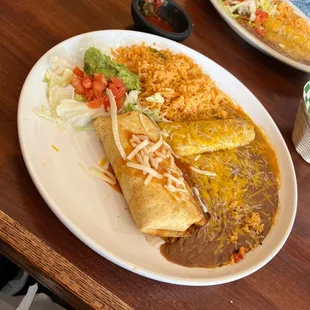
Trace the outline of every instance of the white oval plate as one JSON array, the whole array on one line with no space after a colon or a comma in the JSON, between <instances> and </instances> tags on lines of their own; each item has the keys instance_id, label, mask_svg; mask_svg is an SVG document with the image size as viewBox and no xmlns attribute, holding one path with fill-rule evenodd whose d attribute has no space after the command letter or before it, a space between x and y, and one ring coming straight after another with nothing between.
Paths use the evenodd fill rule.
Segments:
<instances>
[{"instance_id":1,"label":"white oval plate","mask_svg":"<svg viewBox=\"0 0 310 310\"><path fill-rule=\"evenodd\" d=\"M241 25L225 11L218 0L210 0L210 1L221 16L234 31L242 38L247 42L262 52L290 66L305 72L310 72L310 65L306 65L292 59L286 56L275 50L257 38ZM296 14L300 15L302 17L307 21L310 27L310 19L298 8L289 1L285 0L290 6L292 6Z\"/></svg>"},{"instance_id":2,"label":"white oval plate","mask_svg":"<svg viewBox=\"0 0 310 310\"><path fill-rule=\"evenodd\" d=\"M272 259L284 244L293 225L297 204L297 191L295 173L289 152L277 127L265 109L250 91L231 74L214 62L201 54L185 46L157 36L132 31L108 30L83 34L64 41L47 52L33 67L24 84L20 97L18 111L18 131L22 153L29 172L38 190L49 206L66 227L89 247L109 260L135 273L160 281L186 285L213 285L232 281L251 274ZM94 46L108 52L110 48L125 45L139 44L143 42L150 44L156 43L159 48L168 48L177 53L184 53L193 59L216 81L218 86L243 108L254 121L263 128L276 151L278 157L281 174L280 207L278 218L272 230L264 242L264 244L248 254L245 260L237 264L216 269L185 268L166 261L161 255L157 247L149 245L136 227L130 215L123 197L104 182L90 176L82 169L81 165L88 167L100 162L103 152L94 132L62 132L55 123L41 118L33 113L33 109L39 107L42 103L46 103L46 86L42 81L46 70L49 66L49 56L60 56L71 60L80 58L87 47ZM51 145L55 145L59 152L52 149Z\"/></svg>"}]
</instances>

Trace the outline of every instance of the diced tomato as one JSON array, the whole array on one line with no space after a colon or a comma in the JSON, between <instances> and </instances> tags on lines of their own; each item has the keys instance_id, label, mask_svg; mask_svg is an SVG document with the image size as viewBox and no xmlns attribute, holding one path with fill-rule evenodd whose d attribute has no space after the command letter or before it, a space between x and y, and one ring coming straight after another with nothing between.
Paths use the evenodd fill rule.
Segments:
<instances>
[{"instance_id":1,"label":"diced tomato","mask_svg":"<svg viewBox=\"0 0 310 310\"><path fill-rule=\"evenodd\" d=\"M106 110L107 110L108 107L110 107L110 103L108 98L105 94L103 97L103 104Z\"/></svg>"},{"instance_id":2,"label":"diced tomato","mask_svg":"<svg viewBox=\"0 0 310 310\"><path fill-rule=\"evenodd\" d=\"M111 80L110 84L109 82L109 87L112 91L115 98L117 100L121 99L126 93L126 89L124 85L120 79L116 77L112 77Z\"/></svg>"},{"instance_id":3,"label":"diced tomato","mask_svg":"<svg viewBox=\"0 0 310 310\"><path fill-rule=\"evenodd\" d=\"M74 88L76 93L81 95L84 94L85 94L85 89L80 78L76 75L73 75L71 79L71 84Z\"/></svg>"},{"instance_id":4,"label":"diced tomato","mask_svg":"<svg viewBox=\"0 0 310 310\"><path fill-rule=\"evenodd\" d=\"M121 99L116 100L116 104L118 109L121 109L123 107L124 103L124 98L119 98Z\"/></svg>"},{"instance_id":5,"label":"diced tomato","mask_svg":"<svg viewBox=\"0 0 310 310\"><path fill-rule=\"evenodd\" d=\"M103 84L100 82L95 80L94 82L93 80L92 89L93 87L94 96L95 98L99 98L103 96L103 92L104 88Z\"/></svg>"},{"instance_id":6,"label":"diced tomato","mask_svg":"<svg viewBox=\"0 0 310 310\"><path fill-rule=\"evenodd\" d=\"M108 83L107 82L106 78L105 78L104 74L96 73L94 75L94 79L97 81L101 82L104 86L105 87L106 87Z\"/></svg>"},{"instance_id":7,"label":"diced tomato","mask_svg":"<svg viewBox=\"0 0 310 310\"><path fill-rule=\"evenodd\" d=\"M265 31L263 27L259 26L261 27L255 27L255 30L257 34L263 37L265 35Z\"/></svg>"},{"instance_id":8,"label":"diced tomato","mask_svg":"<svg viewBox=\"0 0 310 310\"><path fill-rule=\"evenodd\" d=\"M109 87L112 91L113 92L117 90L117 86L113 83L110 82L109 85Z\"/></svg>"},{"instance_id":9,"label":"diced tomato","mask_svg":"<svg viewBox=\"0 0 310 310\"><path fill-rule=\"evenodd\" d=\"M229 0L227 0L223 3L227 6L230 6L230 4Z\"/></svg>"},{"instance_id":10,"label":"diced tomato","mask_svg":"<svg viewBox=\"0 0 310 310\"><path fill-rule=\"evenodd\" d=\"M237 263L244 258L243 257L240 253L239 253L235 255L234 258L234 262Z\"/></svg>"},{"instance_id":11,"label":"diced tomato","mask_svg":"<svg viewBox=\"0 0 310 310\"><path fill-rule=\"evenodd\" d=\"M115 77L112 77L111 80L112 83L115 84L116 87L119 88L125 88L124 84L122 82L119 78Z\"/></svg>"},{"instance_id":12,"label":"diced tomato","mask_svg":"<svg viewBox=\"0 0 310 310\"><path fill-rule=\"evenodd\" d=\"M88 89L86 89L86 94L87 100L93 100L94 98L94 92L92 88Z\"/></svg>"},{"instance_id":13,"label":"diced tomato","mask_svg":"<svg viewBox=\"0 0 310 310\"><path fill-rule=\"evenodd\" d=\"M255 19L254 23L256 28L262 27L261 26L261 20L260 16L257 16Z\"/></svg>"},{"instance_id":14,"label":"diced tomato","mask_svg":"<svg viewBox=\"0 0 310 310\"><path fill-rule=\"evenodd\" d=\"M73 71L73 73L82 78L84 77L84 73L80 68L76 67L75 67Z\"/></svg>"},{"instance_id":15,"label":"diced tomato","mask_svg":"<svg viewBox=\"0 0 310 310\"><path fill-rule=\"evenodd\" d=\"M257 8L256 11L256 16L259 16L261 20L262 23L267 19L269 15L268 12L263 11Z\"/></svg>"},{"instance_id":16,"label":"diced tomato","mask_svg":"<svg viewBox=\"0 0 310 310\"><path fill-rule=\"evenodd\" d=\"M163 5L164 1L165 0L155 0L154 3L153 7L154 9L155 10L156 10Z\"/></svg>"},{"instance_id":17,"label":"diced tomato","mask_svg":"<svg viewBox=\"0 0 310 310\"><path fill-rule=\"evenodd\" d=\"M92 86L92 81L91 77L87 76L85 76L82 81L83 86L86 88L91 88Z\"/></svg>"},{"instance_id":18,"label":"diced tomato","mask_svg":"<svg viewBox=\"0 0 310 310\"><path fill-rule=\"evenodd\" d=\"M98 98L88 102L87 104L89 108L93 109L97 109L101 107L104 103L104 101L102 97L100 98Z\"/></svg>"},{"instance_id":19,"label":"diced tomato","mask_svg":"<svg viewBox=\"0 0 310 310\"><path fill-rule=\"evenodd\" d=\"M116 100L120 99L125 96L126 92L126 89L124 88L119 88L115 91L112 91L114 96Z\"/></svg>"}]
</instances>

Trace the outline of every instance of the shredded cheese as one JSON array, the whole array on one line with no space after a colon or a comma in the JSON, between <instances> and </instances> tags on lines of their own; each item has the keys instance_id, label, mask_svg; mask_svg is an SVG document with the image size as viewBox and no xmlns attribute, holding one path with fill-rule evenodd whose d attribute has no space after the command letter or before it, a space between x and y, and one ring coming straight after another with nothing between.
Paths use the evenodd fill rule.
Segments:
<instances>
[{"instance_id":1,"label":"shredded cheese","mask_svg":"<svg viewBox=\"0 0 310 310\"><path fill-rule=\"evenodd\" d=\"M190 167L190 169L197 173L202 174L207 176L211 176L215 177L216 175L216 173L204 170L199 169L194 167Z\"/></svg>"},{"instance_id":2,"label":"shredded cheese","mask_svg":"<svg viewBox=\"0 0 310 310\"><path fill-rule=\"evenodd\" d=\"M127 159L130 160L134 158L139 151L143 149L147 146L149 142L148 140L144 140L144 141L137 145L133 151L127 156Z\"/></svg>"},{"instance_id":3,"label":"shredded cheese","mask_svg":"<svg viewBox=\"0 0 310 310\"><path fill-rule=\"evenodd\" d=\"M133 134L132 137L132 139L131 140L136 143L141 143L141 141L137 136Z\"/></svg>"},{"instance_id":4,"label":"shredded cheese","mask_svg":"<svg viewBox=\"0 0 310 310\"><path fill-rule=\"evenodd\" d=\"M180 185L182 185L182 181L179 180L179 179L168 173L164 173L163 176L169 178L177 184Z\"/></svg>"},{"instance_id":5,"label":"shredded cheese","mask_svg":"<svg viewBox=\"0 0 310 310\"><path fill-rule=\"evenodd\" d=\"M201 156L200 154L198 155L194 158L194 160L195 162L199 160Z\"/></svg>"},{"instance_id":6,"label":"shredded cheese","mask_svg":"<svg viewBox=\"0 0 310 310\"><path fill-rule=\"evenodd\" d=\"M163 161L163 158L161 157L157 157L153 159L155 160L155 162L159 163Z\"/></svg>"},{"instance_id":7,"label":"shredded cheese","mask_svg":"<svg viewBox=\"0 0 310 310\"><path fill-rule=\"evenodd\" d=\"M149 174L146 178L144 182L145 185L148 185L149 184L153 177L153 176Z\"/></svg>"},{"instance_id":8,"label":"shredded cheese","mask_svg":"<svg viewBox=\"0 0 310 310\"><path fill-rule=\"evenodd\" d=\"M89 169L89 173L94 176L98 177L104 181L110 184L114 185L116 184L116 180L114 176L114 175L109 172L105 170L101 170L92 167L92 168Z\"/></svg>"},{"instance_id":9,"label":"shredded cheese","mask_svg":"<svg viewBox=\"0 0 310 310\"><path fill-rule=\"evenodd\" d=\"M147 130L145 123L143 119L143 114L141 113L140 112L139 117L142 127L146 130Z\"/></svg>"},{"instance_id":10,"label":"shredded cheese","mask_svg":"<svg viewBox=\"0 0 310 310\"><path fill-rule=\"evenodd\" d=\"M163 141L163 144L168 148L175 158L179 158L170 146L167 142Z\"/></svg>"},{"instance_id":11,"label":"shredded cheese","mask_svg":"<svg viewBox=\"0 0 310 310\"><path fill-rule=\"evenodd\" d=\"M160 137L158 141L156 143L149 147L149 152L154 152L162 146L163 142L163 139L161 134Z\"/></svg>"},{"instance_id":12,"label":"shredded cheese","mask_svg":"<svg viewBox=\"0 0 310 310\"><path fill-rule=\"evenodd\" d=\"M151 175L159 179L161 179L164 177L160 174L154 169L150 167L140 164L139 164L132 162L128 162L125 164L129 167L137 169L143 171L145 171Z\"/></svg>"},{"instance_id":13,"label":"shredded cheese","mask_svg":"<svg viewBox=\"0 0 310 310\"><path fill-rule=\"evenodd\" d=\"M166 178L167 182L163 187L172 193L177 192L187 192L186 185L181 171L176 166L169 146L164 145L163 136L160 134L158 141L153 143L147 135L134 135L134 133L129 141L134 148L127 157L127 160L131 160L135 158L137 162L130 161L126 163L127 166L141 171L146 177L144 181L144 185L148 185L154 177L160 179ZM163 167L165 172L161 173L158 172L160 163L168 160Z\"/></svg>"},{"instance_id":14,"label":"shredded cheese","mask_svg":"<svg viewBox=\"0 0 310 310\"><path fill-rule=\"evenodd\" d=\"M199 190L195 187L192 188L192 189L200 204L202 208L205 213L208 212L208 209L204 202L202 200L200 196Z\"/></svg>"},{"instance_id":15,"label":"shredded cheese","mask_svg":"<svg viewBox=\"0 0 310 310\"><path fill-rule=\"evenodd\" d=\"M136 154L137 161L142 164L143 164L143 158L140 154Z\"/></svg>"},{"instance_id":16,"label":"shredded cheese","mask_svg":"<svg viewBox=\"0 0 310 310\"><path fill-rule=\"evenodd\" d=\"M126 158L126 154L121 144L119 137L118 127L117 112L117 107L115 99L113 94L111 90L107 88L106 93L108 97L111 109L112 130L113 135L116 146L120 153L121 157L125 160Z\"/></svg>"},{"instance_id":17,"label":"shredded cheese","mask_svg":"<svg viewBox=\"0 0 310 310\"><path fill-rule=\"evenodd\" d=\"M168 189L170 192L182 192L186 193L187 192L186 190L182 188L178 188L171 185L170 186L166 185L164 185L164 188Z\"/></svg>"}]
</instances>

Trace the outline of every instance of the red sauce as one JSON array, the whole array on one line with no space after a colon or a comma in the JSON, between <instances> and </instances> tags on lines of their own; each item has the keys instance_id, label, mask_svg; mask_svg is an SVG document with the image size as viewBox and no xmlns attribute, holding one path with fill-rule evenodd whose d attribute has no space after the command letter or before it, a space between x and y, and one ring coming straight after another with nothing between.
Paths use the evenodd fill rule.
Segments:
<instances>
[{"instance_id":1,"label":"red sauce","mask_svg":"<svg viewBox=\"0 0 310 310\"><path fill-rule=\"evenodd\" d=\"M139 8L146 20L153 25L165 31L171 32L175 32L172 26L164 19L160 16L158 14L158 9L162 7L167 5L167 1L165 0L144 0L139 6Z\"/></svg>"},{"instance_id":2,"label":"red sauce","mask_svg":"<svg viewBox=\"0 0 310 310\"><path fill-rule=\"evenodd\" d=\"M156 26L161 29L170 32L174 32L174 31L171 25L166 21L162 18L158 16L147 16L145 17L152 25Z\"/></svg>"}]
</instances>

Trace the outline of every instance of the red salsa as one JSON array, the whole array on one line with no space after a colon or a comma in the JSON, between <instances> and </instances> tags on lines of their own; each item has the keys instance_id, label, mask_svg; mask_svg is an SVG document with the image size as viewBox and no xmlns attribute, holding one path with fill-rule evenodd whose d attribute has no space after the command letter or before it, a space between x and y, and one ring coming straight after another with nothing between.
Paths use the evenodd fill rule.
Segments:
<instances>
[{"instance_id":1,"label":"red salsa","mask_svg":"<svg viewBox=\"0 0 310 310\"><path fill-rule=\"evenodd\" d=\"M163 30L171 32L175 32L174 31L171 25L166 21L162 18L158 16L146 16L146 19L153 25L154 25Z\"/></svg>"},{"instance_id":2,"label":"red salsa","mask_svg":"<svg viewBox=\"0 0 310 310\"><path fill-rule=\"evenodd\" d=\"M164 0L144 0L140 6L140 9L142 13L145 17L148 22L157 27L165 31L171 32L175 32L172 26L164 19L160 16L158 15L157 10L161 7L166 5L168 3Z\"/></svg>"}]
</instances>

